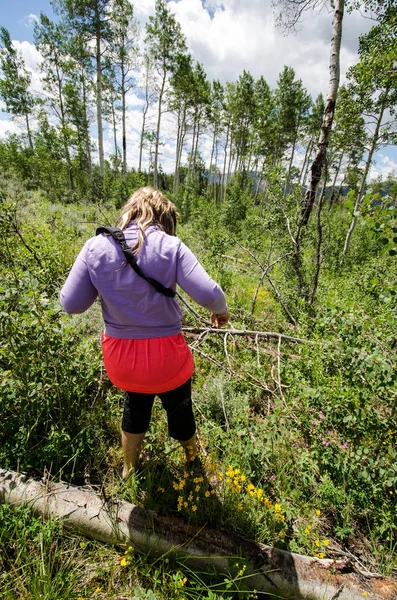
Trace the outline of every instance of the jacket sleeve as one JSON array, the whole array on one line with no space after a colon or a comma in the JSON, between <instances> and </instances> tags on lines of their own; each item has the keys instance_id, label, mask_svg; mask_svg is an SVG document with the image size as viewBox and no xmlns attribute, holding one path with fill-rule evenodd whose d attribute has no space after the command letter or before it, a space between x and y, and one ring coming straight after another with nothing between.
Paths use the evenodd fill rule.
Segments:
<instances>
[{"instance_id":1,"label":"jacket sleeve","mask_svg":"<svg viewBox=\"0 0 397 600\"><path fill-rule=\"evenodd\" d=\"M92 305L97 297L98 293L96 289L92 284L87 265L86 258L88 250L86 243L76 259L67 279L60 292L60 301L62 306L67 313L72 314L82 313Z\"/></svg>"},{"instance_id":2,"label":"jacket sleeve","mask_svg":"<svg viewBox=\"0 0 397 600\"><path fill-rule=\"evenodd\" d=\"M225 295L221 288L208 274L188 247L181 242L178 253L177 278L177 283L195 302L214 313L221 314L227 311L227 305Z\"/></svg>"}]
</instances>

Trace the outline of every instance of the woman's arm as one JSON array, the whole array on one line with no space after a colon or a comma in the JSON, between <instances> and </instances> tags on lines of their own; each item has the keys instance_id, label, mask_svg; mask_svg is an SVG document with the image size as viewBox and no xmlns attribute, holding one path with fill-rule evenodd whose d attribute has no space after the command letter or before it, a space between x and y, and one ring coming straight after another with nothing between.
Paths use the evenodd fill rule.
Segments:
<instances>
[{"instance_id":1,"label":"woman's arm","mask_svg":"<svg viewBox=\"0 0 397 600\"><path fill-rule=\"evenodd\" d=\"M181 242L178 254L177 277L177 284L196 302L216 315L227 315L227 305L225 296L221 288L208 274L188 247Z\"/></svg>"},{"instance_id":2,"label":"woman's arm","mask_svg":"<svg viewBox=\"0 0 397 600\"><path fill-rule=\"evenodd\" d=\"M87 244L85 245L77 257L66 281L60 292L60 301L62 306L67 313L72 314L81 313L88 309L94 302L98 294L96 289L93 285L90 278L86 262Z\"/></svg>"}]
</instances>

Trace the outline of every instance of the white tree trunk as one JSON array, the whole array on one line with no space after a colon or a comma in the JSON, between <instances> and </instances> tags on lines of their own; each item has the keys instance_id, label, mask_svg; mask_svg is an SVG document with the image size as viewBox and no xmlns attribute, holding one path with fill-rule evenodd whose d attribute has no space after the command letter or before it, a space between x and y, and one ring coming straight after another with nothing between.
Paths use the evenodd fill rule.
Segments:
<instances>
[{"instance_id":1,"label":"white tree trunk","mask_svg":"<svg viewBox=\"0 0 397 600\"><path fill-rule=\"evenodd\" d=\"M78 488L61 482L37 481L15 472L0 469L0 502L16 505L29 505L36 514L46 517L52 516L61 519L65 527L88 537L112 544L131 544L138 550L155 554L160 556L169 552L181 559L187 561L192 568L201 570L209 566L224 574L228 573L231 557L242 557L248 560L250 565L244 584L251 589L297 600L332 600L362 600L364 593L369 597L378 600L391 600L397 597L397 583L378 576L366 577L350 571L347 560L319 559L295 554L267 546L236 536L193 524L188 524L180 518L160 515L115 498L104 500L91 489Z\"/></svg>"},{"instance_id":2,"label":"white tree trunk","mask_svg":"<svg viewBox=\"0 0 397 600\"><path fill-rule=\"evenodd\" d=\"M157 123L155 144L154 165L154 170L153 174L154 180L153 186L158 189L158 160L160 137L161 122L162 108L162 104L165 86L166 78L166 71L164 70L163 72L161 89L160 90L158 102L158 114Z\"/></svg>"},{"instance_id":3,"label":"white tree trunk","mask_svg":"<svg viewBox=\"0 0 397 600\"><path fill-rule=\"evenodd\" d=\"M315 200L317 187L321 179L322 171L325 160L328 142L331 131L335 109L337 95L339 86L340 72L340 51L342 35L342 26L345 0L335 0L334 5L335 8L332 26L332 35L330 57L330 64L329 68L330 72L329 85L321 130L314 159L310 169L311 173L310 181L308 189L306 193L301 218L301 226L307 225Z\"/></svg>"},{"instance_id":4,"label":"white tree trunk","mask_svg":"<svg viewBox=\"0 0 397 600\"><path fill-rule=\"evenodd\" d=\"M370 149L368 155L358 194L354 205L352 221L346 236L343 254L343 259L346 255L349 248L352 235L357 223L364 194L367 177L372 161L373 155L376 149L377 145L386 102L386 96L379 112L374 133Z\"/></svg>"},{"instance_id":5,"label":"white tree trunk","mask_svg":"<svg viewBox=\"0 0 397 600\"><path fill-rule=\"evenodd\" d=\"M104 155L103 136L102 113L102 82L101 59L101 42L99 24L99 16L97 16L96 47L96 97L97 119L98 141L99 164L101 177L104 175Z\"/></svg>"}]
</instances>

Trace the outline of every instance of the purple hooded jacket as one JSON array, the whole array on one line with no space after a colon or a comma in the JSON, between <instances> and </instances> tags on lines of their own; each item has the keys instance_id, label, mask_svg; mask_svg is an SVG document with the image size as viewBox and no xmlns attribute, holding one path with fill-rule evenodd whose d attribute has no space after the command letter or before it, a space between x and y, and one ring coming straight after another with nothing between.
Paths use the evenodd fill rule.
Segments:
<instances>
[{"instance_id":1,"label":"purple hooded jacket","mask_svg":"<svg viewBox=\"0 0 397 600\"><path fill-rule=\"evenodd\" d=\"M60 293L60 301L65 311L70 314L83 312L91 306L99 294L101 303L106 335L119 338L138 339L162 337L181 333L181 311L176 299L167 297L157 292L153 286L137 275L125 259L120 246L112 237L101 234L88 240L79 254ZM178 237L169 235L153 224L146 229L144 245L136 255L138 265L144 274L175 290L177 283L195 302L218 315L227 311L226 297L219 285L212 280L189 249ZM123 231L130 248L136 242L138 234L137 226L133 222Z\"/></svg>"}]
</instances>

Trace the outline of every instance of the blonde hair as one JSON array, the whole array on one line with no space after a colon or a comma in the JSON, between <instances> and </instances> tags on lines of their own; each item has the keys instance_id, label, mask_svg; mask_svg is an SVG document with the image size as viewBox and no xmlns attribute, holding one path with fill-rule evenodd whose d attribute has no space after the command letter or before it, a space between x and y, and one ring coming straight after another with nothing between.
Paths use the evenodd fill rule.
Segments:
<instances>
[{"instance_id":1,"label":"blonde hair","mask_svg":"<svg viewBox=\"0 0 397 600\"><path fill-rule=\"evenodd\" d=\"M138 239L135 245L131 249L135 254L139 251L144 242L145 236L145 230L151 225L156 225L166 233L170 235L175 235L176 227L176 209L173 203L169 200L158 190L152 187L147 186L139 189L133 193L122 209L117 222L118 227L125 229L132 220L138 227Z\"/></svg>"}]
</instances>

